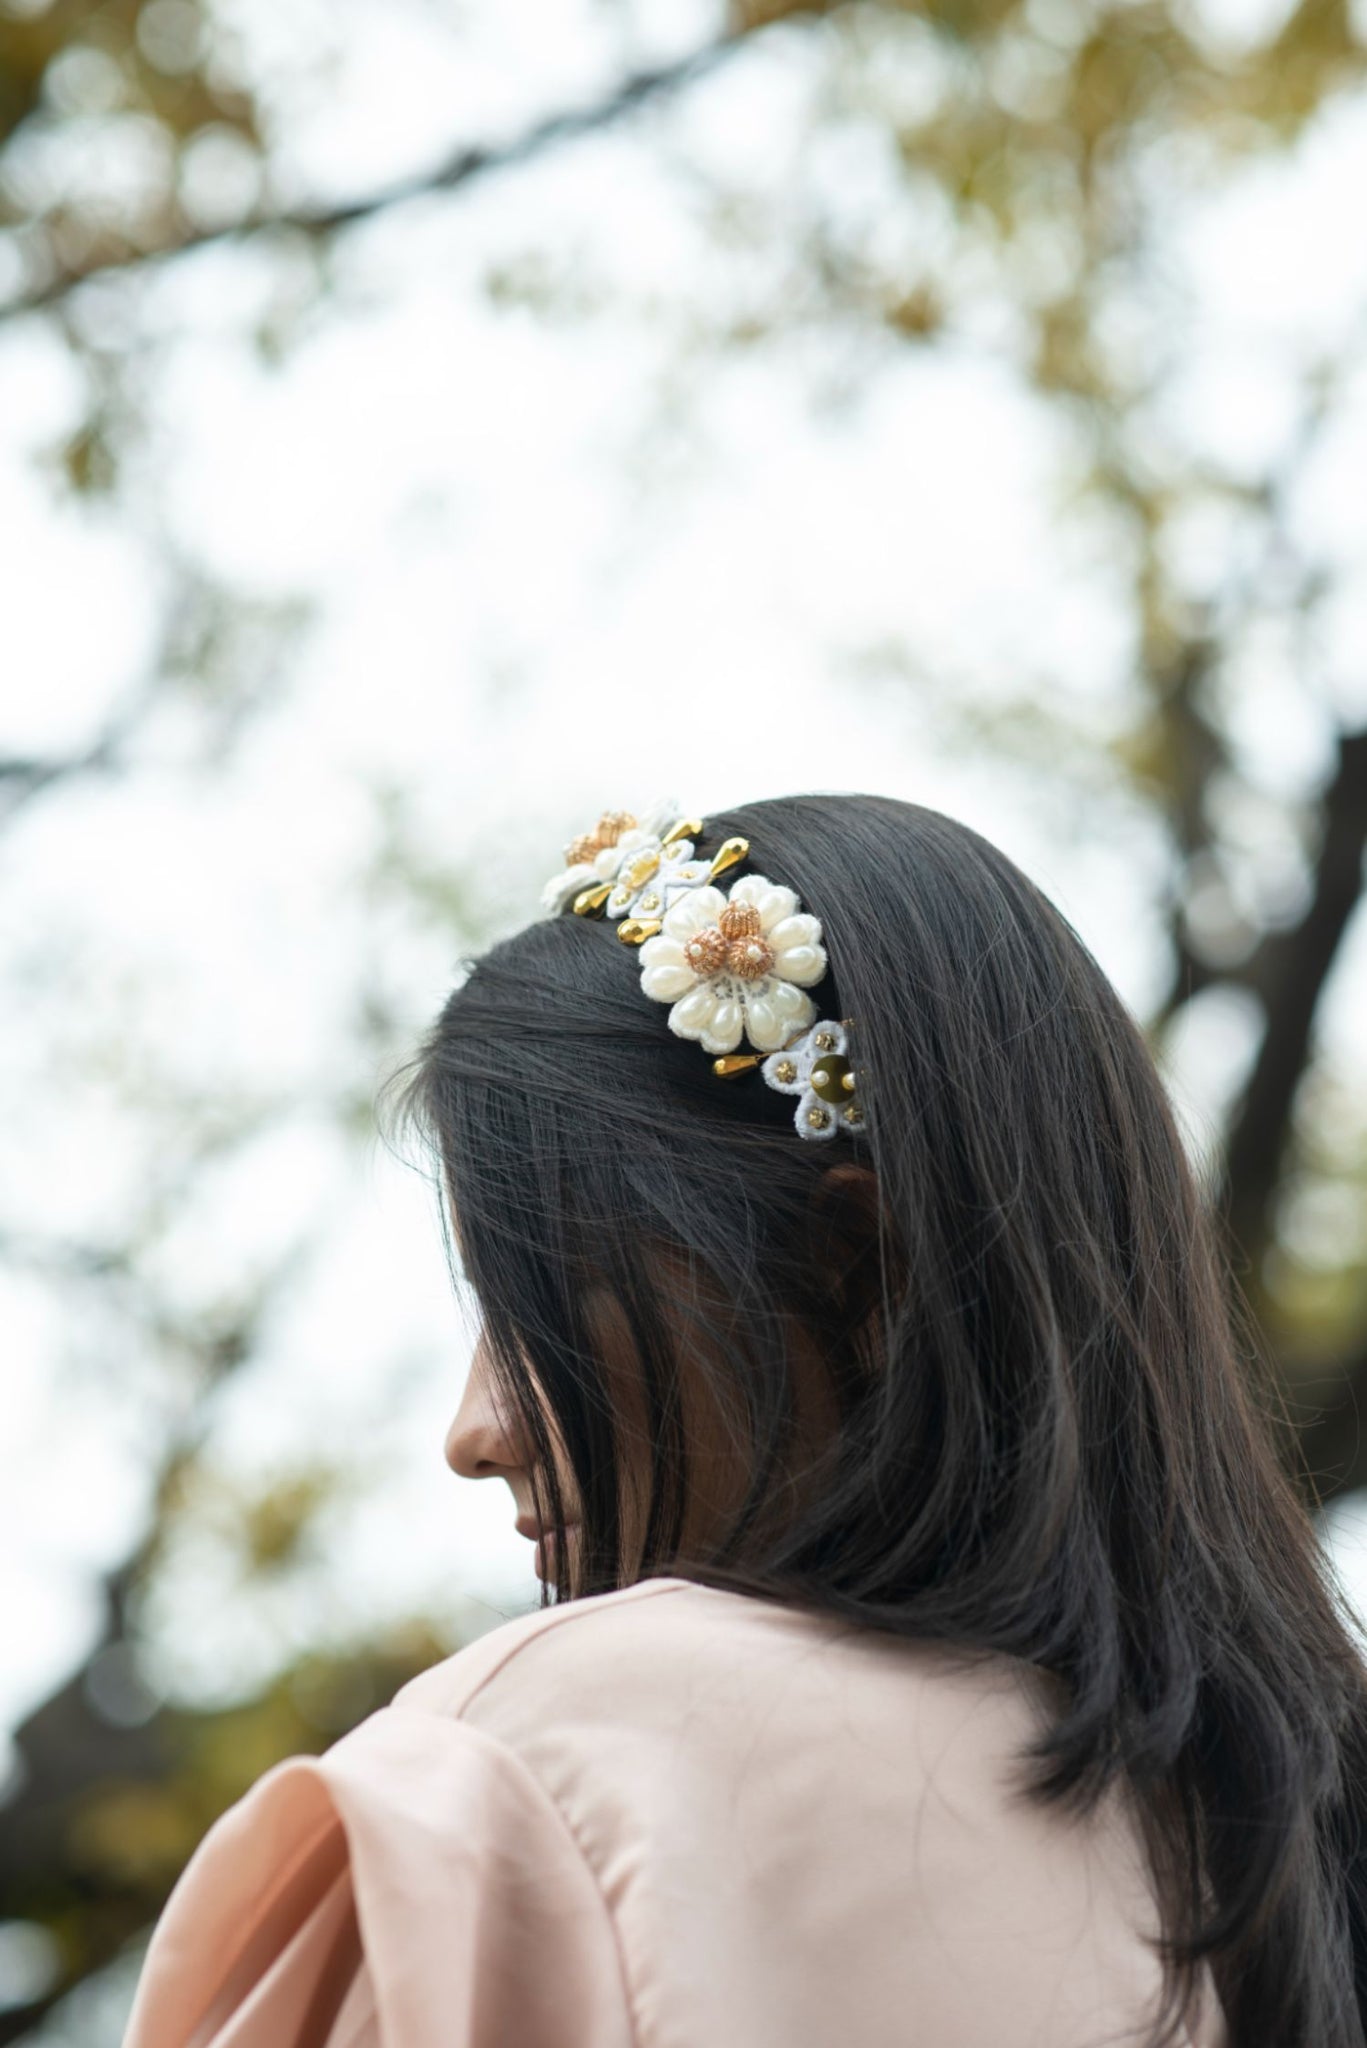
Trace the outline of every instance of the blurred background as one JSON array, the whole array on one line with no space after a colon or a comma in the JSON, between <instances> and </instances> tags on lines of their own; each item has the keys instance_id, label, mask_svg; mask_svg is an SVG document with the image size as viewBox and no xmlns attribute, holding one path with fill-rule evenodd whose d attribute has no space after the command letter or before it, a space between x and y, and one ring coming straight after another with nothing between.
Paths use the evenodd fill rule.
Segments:
<instances>
[{"instance_id":1,"label":"blurred background","mask_svg":"<svg viewBox=\"0 0 1367 2048\"><path fill-rule=\"evenodd\" d=\"M376 1132L376 1095L444 999L464 953L527 921L567 839L609 809L674 796L691 812L796 789L877 789L949 810L1001 843L1065 909L1150 1033L1304 1441L1310 1496L1349 1598L1367 1604L1367 968L1367 4L1316 0L923 0L918 5L623 0L0 0L0 1590L0 2039L74 2048L118 2040L149 1923L209 1821L279 1756L326 1746L418 1669L539 1598L507 1488L460 1484L441 1461L473 1334L446 1274L432 1186Z\"/></svg>"}]
</instances>

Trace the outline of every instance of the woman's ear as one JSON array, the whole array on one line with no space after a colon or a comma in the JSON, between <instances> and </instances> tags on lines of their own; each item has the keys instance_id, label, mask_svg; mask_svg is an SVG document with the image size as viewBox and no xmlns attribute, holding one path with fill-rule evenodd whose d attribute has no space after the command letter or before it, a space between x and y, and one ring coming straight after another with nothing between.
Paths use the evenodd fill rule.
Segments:
<instances>
[{"instance_id":1,"label":"woman's ear","mask_svg":"<svg viewBox=\"0 0 1367 2048\"><path fill-rule=\"evenodd\" d=\"M870 1204L876 1217L878 1186L877 1176L871 1167L859 1161L844 1160L825 1167L818 1177L813 1199L818 1203L834 1200Z\"/></svg>"},{"instance_id":2,"label":"woman's ear","mask_svg":"<svg viewBox=\"0 0 1367 2048\"><path fill-rule=\"evenodd\" d=\"M844 1160L823 1169L814 1181L809 1214L810 1249L815 1265L851 1329L857 1328L881 1306L879 1243L881 1197L878 1179L872 1168L858 1161Z\"/></svg>"}]
</instances>

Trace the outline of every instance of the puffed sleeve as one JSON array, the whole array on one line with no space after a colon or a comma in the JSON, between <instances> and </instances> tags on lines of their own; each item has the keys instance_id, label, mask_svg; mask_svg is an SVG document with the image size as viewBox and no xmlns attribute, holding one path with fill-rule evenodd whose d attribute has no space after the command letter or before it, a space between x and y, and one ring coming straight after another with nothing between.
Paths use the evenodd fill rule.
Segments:
<instances>
[{"instance_id":1,"label":"puffed sleeve","mask_svg":"<svg viewBox=\"0 0 1367 2048\"><path fill-rule=\"evenodd\" d=\"M210 1828L186 1866L155 1927L138 1982L123 2048L508 2048L629 2048L631 2031L614 1928L599 1886L556 1806L513 1751L458 1719L391 1705L375 1713L319 1757L292 1757L273 1767Z\"/></svg>"}]
</instances>

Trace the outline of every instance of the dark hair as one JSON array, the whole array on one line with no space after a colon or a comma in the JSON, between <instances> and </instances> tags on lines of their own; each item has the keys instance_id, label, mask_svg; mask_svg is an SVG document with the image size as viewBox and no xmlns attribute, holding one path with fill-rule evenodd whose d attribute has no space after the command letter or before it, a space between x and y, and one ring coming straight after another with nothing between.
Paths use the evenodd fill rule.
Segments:
<instances>
[{"instance_id":1,"label":"dark hair","mask_svg":"<svg viewBox=\"0 0 1367 2048\"><path fill-rule=\"evenodd\" d=\"M1235 2048L1362 2048L1367 1997L1367 1665L1285 1461L1292 1448L1142 1034L1074 929L1012 862L975 832L937 812L875 795L811 795L754 803L707 819L703 854L737 833L750 840L749 870L790 886L822 923L830 967L813 994L823 1017L846 1018L868 1123L861 1135L806 1142L793 1127L794 1101L753 1074L722 1081L701 1046L674 1036L612 921L566 912L537 920L470 963L407 1074L400 1106L434 1144L498 1383L534 1451L540 1519L564 1529L548 1424L557 1434L579 1492L581 1595L661 1571L846 1618L875 1630L1024 1659L1061 1680L1061 1715L1030 1753L1035 1796L1085 1813L1116 1781L1135 1793L1163 1912L1164 2042L1173 2037L1208 1956ZM690 1464L675 1305L662 1277L679 1266L697 1278L702 1362L747 1448L750 1490L714 1541L680 1552ZM589 1313L596 1289L619 1305L635 1352L650 1466L640 1550L627 1561L621 1516L622 1400L603 1369ZM840 1417L823 1457L794 1472L794 1316L820 1348ZM834 1163L860 1159L872 1170L873 1212L814 1200Z\"/></svg>"}]
</instances>

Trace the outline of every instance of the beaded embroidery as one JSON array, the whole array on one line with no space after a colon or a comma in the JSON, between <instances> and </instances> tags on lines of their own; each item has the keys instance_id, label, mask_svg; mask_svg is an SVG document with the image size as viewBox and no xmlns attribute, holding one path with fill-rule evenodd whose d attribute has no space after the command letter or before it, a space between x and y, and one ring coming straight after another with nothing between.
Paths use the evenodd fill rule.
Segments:
<instances>
[{"instance_id":1,"label":"beaded embroidery","mask_svg":"<svg viewBox=\"0 0 1367 2048\"><path fill-rule=\"evenodd\" d=\"M856 1131L864 1126L864 1111L856 1096L856 1077L848 1056L848 1043L845 1022L819 1021L792 1043L764 1060L761 1070L770 1087L799 1096L794 1119L800 1134L818 1141L829 1139L841 1130Z\"/></svg>"},{"instance_id":2,"label":"beaded embroidery","mask_svg":"<svg viewBox=\"0 0 1367 2048\"><path fill-rule=\"evenodd\" d=\"M703 821L683 818L674 804L660 802L638 817L627 811L607 812L565 849L566 867L542 889L542 910L619 919L618 938L639 947L642 992L669 1005L668 1028L714 1055L714 1072L723 1078L758 1067L769 1087L797 1097L793 1125L801 1138L822 1143L842 1131L856 1135L865 1124L847 1039L847 1022L822 1019L808 989L823 980L828 967L820 920L803 910L794 890L753 873L724 890L715 885L722 872L748 856L748 840L728 839L709 860L697 856ZM743 1038L755 1052L736 1054Z\"/></svg>"},{"instance_id":3,"label":"beaded embroidery","mask_svg":"<svg viewBox=\"0 0 1367 2048\"><path fill-rule=\"evenodd\" d=\"M760 1052L772 1052L816 1019L816 1006L804 990L825 976L827 960L818 919L801 912L796 893L752 874L737 881L727 895L713 886L695 888L679 899L665 917L662 931L641 945L642 987L647 996L671 1003L668 1025L679 1036L700 1041L705 1051L717 1054L733 1053L743 1037Z\"/></svg>"}]
</instances>

